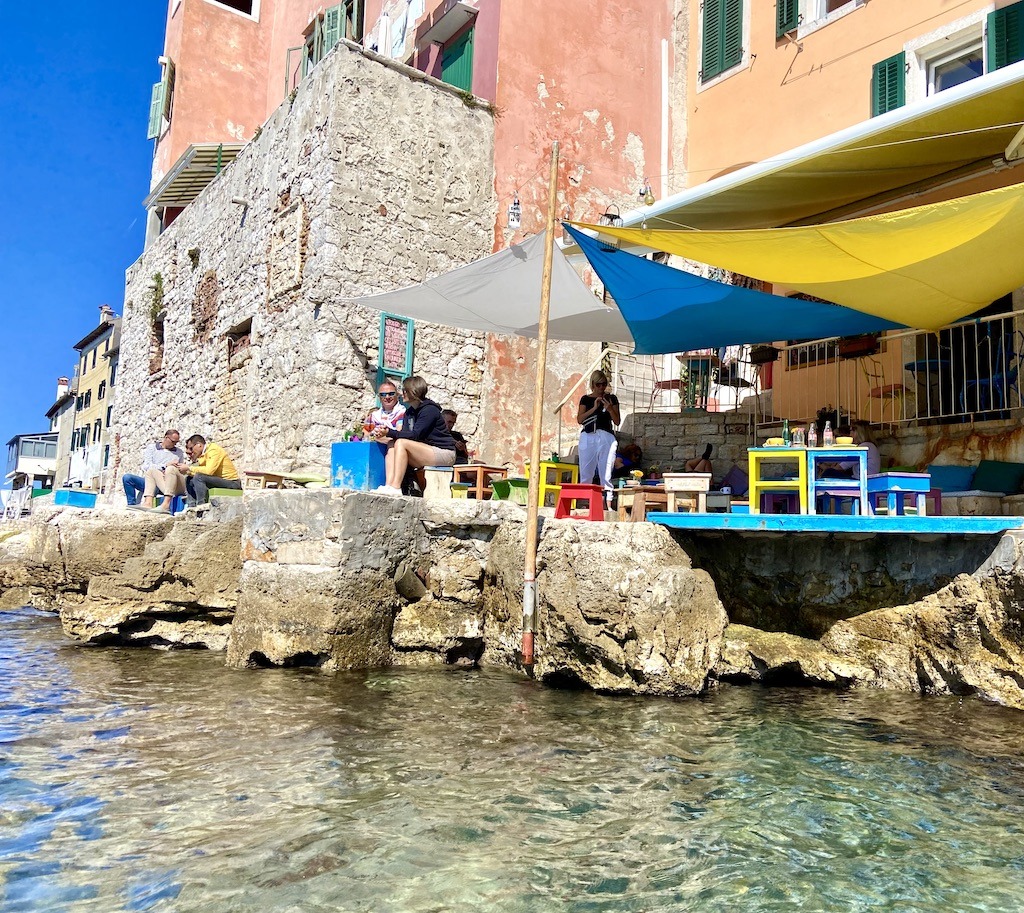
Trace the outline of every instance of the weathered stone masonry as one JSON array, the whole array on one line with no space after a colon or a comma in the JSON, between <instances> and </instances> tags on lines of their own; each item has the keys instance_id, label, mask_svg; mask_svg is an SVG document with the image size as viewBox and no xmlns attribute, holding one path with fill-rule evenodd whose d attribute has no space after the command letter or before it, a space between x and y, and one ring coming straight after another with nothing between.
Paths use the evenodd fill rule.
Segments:
<instances>
[{"instance_id":1,"label":"weathered stone masonry","mask_svg":"<svg viewBox=\"0 0 1024 913\"><path fill-rule=\"evenodd\" d=\"M370 406L378 355L379 313L342 303L341 299L404 286L491 252L494 209L492 113L420 74L410 75L342 43L303 83L238 157L127 271L121 365L114 415L123 467L132 470L146 441L168 425L223 442L244 467L323 470L329 463L329 444ZM431 395L461 412L460 426L471 436L477 428L484 348L482 335L418 323L415 370L431 378Z\"/></svg>"}]
</instances>

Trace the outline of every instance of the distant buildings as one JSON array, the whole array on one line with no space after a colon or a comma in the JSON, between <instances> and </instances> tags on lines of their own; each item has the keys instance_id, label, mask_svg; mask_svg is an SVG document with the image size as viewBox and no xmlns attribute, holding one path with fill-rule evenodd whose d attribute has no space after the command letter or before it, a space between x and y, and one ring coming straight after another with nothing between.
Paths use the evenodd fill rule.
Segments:
<instances>
[{"instance_id":1,"label":"distant buildings","mask_svg":"<svg viewBox=\"0 0 1024 913\"><path fill-rule=\"evenodd\" d=\"M53 488L57 449L57 435L54 431L41 433L17 435L7 442L8 450L7 468L5 479L14 490L26 488L37 490L47 490Z\"/></svg>"}]
</instances>

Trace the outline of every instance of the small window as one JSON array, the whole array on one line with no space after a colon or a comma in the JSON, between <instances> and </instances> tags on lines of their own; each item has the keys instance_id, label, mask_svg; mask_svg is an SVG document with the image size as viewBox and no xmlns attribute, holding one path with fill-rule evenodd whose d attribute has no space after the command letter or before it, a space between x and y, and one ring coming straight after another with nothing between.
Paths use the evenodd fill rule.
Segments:
<instances>
[{"instance_id":1,"label":"small window","mask_svg":"<svg viewBox=\"0 0 1024 913\"><path fill-rule=\"evenodd\" d=\"M57 445L55 442L47 442L45 450L45 458L52 459L56 457Z\"/></svg>"},{"instance_id":2,"label":"small window","mask_svg":"<svg viewBox=\"0 0 1024 913\"><path fill-rule=\"evenodd\" d=\"M108 428L111 424L112 414L112 405L108 407L106 413L106 424Z\"/></svg>"},{"instance_id":3,"label":"small window","mask_svg":"<svg viewBox=\"0 0 1024 913\"><path fill-rule=\"evenodd\" d=\"M103 427L101 419L96 419L93 425L93 443L99 443L101 436Z\"/></svg>"},{"instance_id":4,"label":"small window","mask_svg":"<svg viewBox=\"0 0 1024 913\"><path fill-rule=\"evenodd\" d=\"M91 404L91 389L85 393L84 400L84 404L83 408L86 409L90 408Z\"/></svg>"},{"instance_id":5,"label":"small window","mask_svg":"<svg viewBox=\"0 0 1024 913\"><path fill-rule=\"evenodd\" d=\"M208 0L215 5L226 7L249 16L254 16L254 10L258 10L255 0Z\"/></svg>"},{"instance_id":6,"label":"small window","mask_svg":"<svg viewBox=\"0 0 1024 913\"><path fill-rule=\"evenodd\" d=\"M106 393L106 381L101 381L98 387L97 394L97 400L104 400Z\"/></svg>"},{"instance_id":7,"label":"small window","mask_svg":"<svg viewBox=\"0 0 1024 913\"><path fill-rule=\"evenodd\" d=\"M95 369L97 360L98 346L92 350L91 369Z\"/></svg>"},{"instance_id":8,"label":"small window","mask_svg":"<svg viewBox=\"0 0 1024 913\"><path fill-rule=\"evenodd\" d=\"M928 83L927 94L932 95L983 75L984 71L984 59L980 37L976 42L928 61Z\"/></svg>"},{"instance_id":9,"label":"small window","mask_svg":"<svg viewBox=\"0 0 1024 913\"><path fill-rule=\"evenodd\" d=\"M115 384L118 366L118 362L115 360L110 364L109 386L112 388Z\"/></svg>"},{"instance_id":10,"label":"small window","mask_svg":"<svg viewBox=\"0 0 1024 913\"><path fill-rule=\"evenodd\" d=\"M1024 2L1019 2L988 14L987 23L989 70L996 70L1024 59Z\"/></svg>"},{"instance_id":11,"label":"small window","mask_svg":"<svg viewBox=\"0 0 1024 913\"><path fill-rule=\"evenodd\" d=\"M76 397L76 403L75 405L76 411L82 411L84 404L84 398L81 394Z\"/></svg>"}]
</instances>

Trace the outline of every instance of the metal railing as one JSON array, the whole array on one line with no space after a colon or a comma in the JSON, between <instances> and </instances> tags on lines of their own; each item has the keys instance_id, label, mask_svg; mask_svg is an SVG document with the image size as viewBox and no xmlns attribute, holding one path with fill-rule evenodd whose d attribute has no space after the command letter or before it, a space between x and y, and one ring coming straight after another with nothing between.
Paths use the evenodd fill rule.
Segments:
<instances>
[{"instance_id":1,"label":"metal railing","mask_svg":"<svg viewBox=\"0 0 1024 913\"><path fill-rule=\"evenodd\" d=\"M661 356L635 356L614 345L607 349L613 392L618 396L623 413L675 412L690 406L713 412L742 412L758 427L777 425L783 418L806 423L827 417L835 424L860 420L874 425L927 424L1008 418L1024 410L1019 374L1024 356L1024 310L957 323L934 332L909 330L853 339L823 339L778 347L780 355L773 365L771 389L761 389L762 368L750 361L749 347L729 349L725 360L710 351Z\"/></svg>"}]
</instances>

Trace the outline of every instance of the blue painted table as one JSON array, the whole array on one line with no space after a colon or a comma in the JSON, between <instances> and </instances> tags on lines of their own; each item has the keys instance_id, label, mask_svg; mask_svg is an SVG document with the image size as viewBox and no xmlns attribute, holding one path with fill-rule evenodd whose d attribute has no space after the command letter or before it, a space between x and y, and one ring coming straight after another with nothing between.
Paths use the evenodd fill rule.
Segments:
<instances>
[{"instance_id":1,"label":"blue painted table","mask_svg":"<svg viewBox=\"0 0 1024 913\"><path fill-rule=\"evenodd\" d=\"M818 496L852 500L855 512L863 516L870 512L868 495L867 448L854 446L833 446L807 449L808 474L808 513L817 514L816 503ZM855 462L855 477L851 478L819 477L820 463Z\"/></svg>"}]
</instances>

